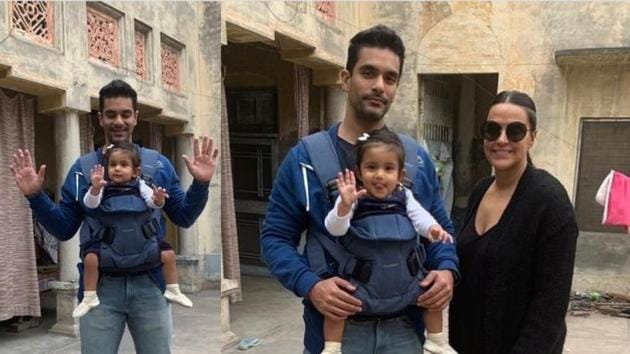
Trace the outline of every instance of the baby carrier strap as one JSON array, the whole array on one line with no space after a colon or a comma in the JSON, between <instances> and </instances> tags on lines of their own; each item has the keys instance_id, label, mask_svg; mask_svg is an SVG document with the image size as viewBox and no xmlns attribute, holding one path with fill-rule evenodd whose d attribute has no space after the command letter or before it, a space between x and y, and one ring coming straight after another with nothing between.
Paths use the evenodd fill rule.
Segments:
<instances>
[{"instance_id":1,"label":"baby carrier strap","mask_svg":"<svg viewBox=\"0 0 630 354\"><path fill-rule=\"evenodd\" d=\"M307 151L313 168L321 185L325 190L329 197L332 203L338 195L338 190L336 181L337 175L342 169L335 147L331 139L329 132L325 131L321 131L307 136L301 139Z\"/></svg>"},{"instance_id":2,"label":"baby carrier strap","mask_svg":"<svg viewBox=\"0 0 630 354\"><path fill-rule=\"evenodd\" d=\"M418 154L418 146L415 140L409 136L402 134L397 134L403 145L405 153L405 166L406 174L403 180L403 185L410 189L412 188L416 177L419 157Z\"/></svg>"},{"instance_id":3,"label":"baby carrier strap","mask_svg":"<svg viewBox=\"0 0 630 354\"><path fill-rule=\"evenodd\" d=\"M309 260L309 263L313 271L320 275L328 274L329 272L323 251L325 250L335 261L338 265L337 274L344 276L351 275L355 278L363 282L367 282L371 275L371 262L360 260L345 249L337 240L333 241L324 233L313 230L308 233L312 236L306 246Z\"/></svg>"},{"instance_id":4,"label":"baby carrier strap","mask_svg":"<svg viewBox=\"0 0 630 354\"><path fill-rule=\"evenodd\" d=\"M141 163L142 179L146 181L148 185L152 184L158 165L159 153L155 150L142 147L139 150L140 159Z\"/></svg>"},{"instance_id":5,"label":"baby carrier strap","mask_svg":"<svg viewBox=\"0 0 630 354\"><path fill-rule=\"evenodd\" d=\"M88 186L91 184L91 169L99 163L97 154L96 150L89 153L80 157L79 161L82 175Z\"/></svg>"}]
</instances>

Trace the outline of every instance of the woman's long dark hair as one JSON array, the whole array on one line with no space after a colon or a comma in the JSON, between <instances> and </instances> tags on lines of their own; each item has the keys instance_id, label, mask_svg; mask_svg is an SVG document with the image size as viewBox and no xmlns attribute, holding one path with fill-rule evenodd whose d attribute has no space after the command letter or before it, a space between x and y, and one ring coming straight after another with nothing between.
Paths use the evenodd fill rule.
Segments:
<instances>
[{"instance_id":1,"label":"woman's long dark hair","mask_svg":"<svg viewBox=\"0 0 630 354\"><path fill-rule=\"evenodd\" d=\"M491 104L490 107L500 103L510 103L519 106L524 109L527 115L530 128L532 133L536 131L537 127L537 116L535 103L531 97L525 93L515 90L510 91L503 91L498 94L497 95ZM527 161L528 165L533 166L533 162L528 151L527 157Z\"/></svg>"}]
</instances>

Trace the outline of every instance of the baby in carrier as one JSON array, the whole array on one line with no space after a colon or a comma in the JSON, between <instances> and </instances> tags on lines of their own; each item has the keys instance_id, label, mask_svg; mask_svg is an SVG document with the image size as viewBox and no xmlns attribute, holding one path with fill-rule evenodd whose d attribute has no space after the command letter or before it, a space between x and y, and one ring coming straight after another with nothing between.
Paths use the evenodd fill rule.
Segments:
<instances>
[{"instance_id":1,"label":"baby in carrier","mask_svg":"<svg viewBox=\"0 0 630 354\"><path fill-rule=\"evenodd\" d=\"M81 245L84 258L84 297L73 313L73 317L79 318L100 304L96 291L99 277L99 268L124 268L130 264L139 263L134 267L126 269L130 270L155 267L162 263L166 284L164 295L168 300L186 307L192 307L192 302L180 291L177 281L175 254L170 244L163 240L155 240L159 226L159 209L163 207L168 196L167 191L161 187L150 186L141 178L140 159L136 146L128 142L119 142L108 147L104 156L107 166L107 175L103 166L97 165L91 169L91 185L84 197L83 202L87 209L94 210L95 219L104 223L103 228L98 228L97 235L90 235L90 240ZM140 239L137 255L127 255L129 250L122 250L123 257L127 257L126 263L120 260L107 260L105 266L100 259L103 250L110 254L108 248L114 248L113 237L127 237ZM131 230L132 235L118 232L119 228L104 221L109 213L109 220L123 220L125 212L134 213L143 217L137 227L124 227ZM119 203L111 203L107 201L122 197L127 199L119 199Z\"/></svg>"},{"instance_id":2,"label":"baby in carrier","mask_svg":"<svg viewBox=\"0 0 630 354\"><path fill-rule=\"evenodd\" d=\"M419 284L422 274L424 256L419 250L418 233L428 242L453 242L452 238L415 199L411 191L402 185L404 174L404 147L396 134L383 127L359 138L356 146L357 156L357 176L363 188L358 190L354 172L346 170L337 177L339 195L332 210L326 216L325 225L328 232L334 236L342 237L341 242L348 252L357 257L359 266L355 266L349 280L358 287L353 295L363 302L362 315L389 315L403 312L407 306L416 304L416 300L422 291ZM442 333L442 313L425 311L424 320L428 333L424 348L428 353L456 353L447 343ZM324 318L325 347L322 354L340 353L345 322Z\"/></svg>"}]
</instances>

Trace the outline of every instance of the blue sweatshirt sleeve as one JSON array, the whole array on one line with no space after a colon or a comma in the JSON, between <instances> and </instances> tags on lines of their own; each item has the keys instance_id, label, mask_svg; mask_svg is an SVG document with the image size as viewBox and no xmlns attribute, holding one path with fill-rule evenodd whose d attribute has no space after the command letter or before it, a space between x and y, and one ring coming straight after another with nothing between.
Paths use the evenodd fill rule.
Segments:
<instances>
[{"instance_id":1,"label":"blue sweatshirt sleeve","mask_svg":"<svg viewBox=\"0 0 630 354\"><path fill-rule=\"evenodd\" d=\"M207 202L209 193L209 183L202 183L194 180L186 192L182 190L179 178L174 168L168 159L161 154L158 161L163 165L160 169L161 178L154 181L158 186L166 188L169 195L164 206L164 210L172 222L181 227L187 228L193 225L196 220L203 211ZM159 185L163 183L167 185Z\"/></svg>"},{"instance_id":2,"label":"blue sweatshirt sleeve","mask_svg":"<svg viewBox=\"0 0 630 354\"><path fill-rule=\"evenodd\" d=\"M320 279L310 268L306 259L297 250L301 234L305 230L307 222L307 215L304 205L299 201L305 198L299 193L304 190L295 147L287 156L279 168L269 201L262 232L260 237L263 258L272 274L277 277L284 287L292 291L298 296L305 297Z\"/></svg>"},{"instance_id":3,"label":"blue sweatshirt sleeve","mask_svg":"<svg viewBox=\"0 0 630 354\"><path fill-rule=\"evenodd\" d=\"M440 184L432 161L429 155L423 148L419 147L418 152L418 156L423 163L419 165L415 183L420 189L420 198L416 197L446 231L453 235L455 230L453 224L444 207L440 192ZM459 277L458 265L459 266L455 243L449 243L435 242L428 245L426 249L427 255L427 261L426 265L429 270L453 270L456 281Z\"/></svg>"},{"instance_id":4,"label":"blue sweatshirt sleeve","mask_svg":"<svg viewBox=\"0 0 630 354\"><path fill-rule=\"evenodd\" d=\"M83 220L83 211L80 205L79 197L82 196L87 188L87 184L80 172L78 159L71 168L67 175L61 190L61 199L59 205L55 204L43 191L32 197L28 198L29 203L32 210L39 223L50 233L61 241L67 241L75 235Z\"/></svg>"}]
</instances>

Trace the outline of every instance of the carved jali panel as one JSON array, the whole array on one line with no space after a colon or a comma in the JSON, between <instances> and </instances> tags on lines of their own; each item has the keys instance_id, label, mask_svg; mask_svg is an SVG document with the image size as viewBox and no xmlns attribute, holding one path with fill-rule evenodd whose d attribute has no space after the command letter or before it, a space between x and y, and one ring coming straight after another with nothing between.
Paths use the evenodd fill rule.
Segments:
<instances>
[{"instance_id":1,"label":"carved jali panel","mask_svg":"<svg viewBox=\"0 0 630 354\"><path fill-rule=\"evenodd\" d=\"M117 19L93 8L87 7L87 14L88 40L89 56L114 65L118 65L119 61L118 30L118 23Z\"/></svg>"},{"instance_id":2,"label":"carved jali panel","mask_svg":"<svg viewBox=\"0 0 630 354\"><path fill-rule=\"evenodd\" d=\"M161 45L161 58L162 80L165 85L175 90L179 91L180 87L180 51L173 47L167 44L163 43Z\"/></svg>"},{"instance_id":3,"label":"carved jali panel","mask_svg":"<svg viewBox=\"0 0 630 354\"><path fill-rule=\"evenodd\" d=\"M53 43L54 24L53 21L53 4L49 1L12 1L11 6L11 21L12 27L25 32L30 37L40 42L51 44Z\"/></svg>"},{"instance_id":4,"label":"carved jali panel","mask_svg":"<svg viewBox=\"0 0 630 354\"><path fill-rule=\"evenodd\" d=\"M334 21L335 15L335 2L333 1L316 1L315 3L315 7L317 11L329 21Z\"/></svg>"},{"instance_id":5,"label":"carved jali panel","mask_svg":"<svg viewBox=\"0 0 630 354\"><path fill-rule=\"evenodd\" d=\"M148 73L146 53L146 34L140 31L135 30L135 56L136 74L141 77L145 79L148 77Z\"/></svg>"}]
</instances>

